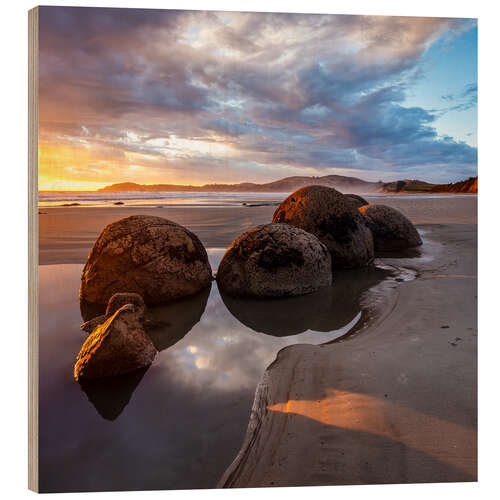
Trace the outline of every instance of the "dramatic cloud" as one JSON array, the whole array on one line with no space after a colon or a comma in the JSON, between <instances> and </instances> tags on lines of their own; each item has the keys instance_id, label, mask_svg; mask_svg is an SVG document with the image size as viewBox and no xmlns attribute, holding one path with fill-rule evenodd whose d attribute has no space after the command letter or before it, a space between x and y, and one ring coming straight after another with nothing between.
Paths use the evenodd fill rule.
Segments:
<instances>
[{"instance_id":1,"label":"dramatic cloud","mask_svg":"<svg viewBox=\"0 0 500 500\"><path fill-rule=\"evenodd\" d=\"M432 44L444 39L449 43L474 25L470 20L419 18L279 14L44 7L40 9L40 177L42 187L62 187L72 183L90 187L118 181L156 182L267 181L290 175L354 174L366 178L426 177L426 172L440 170L444 176L458 178L476 173L477 149L447 136L439 136L433 124L442 113L475 107L478 87L474 82L459 94L442 95L445 109L435 110L404 106L405 97L414 82L422 77L422 59Z\"/></svg>"}]
</instances>

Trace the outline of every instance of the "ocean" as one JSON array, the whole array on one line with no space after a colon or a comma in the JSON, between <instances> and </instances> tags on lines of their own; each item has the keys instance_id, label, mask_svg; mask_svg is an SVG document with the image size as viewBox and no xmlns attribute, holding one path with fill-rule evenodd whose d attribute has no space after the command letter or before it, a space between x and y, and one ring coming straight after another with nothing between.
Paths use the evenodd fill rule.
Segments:
<instances>
[{"instance_id":1,"label":"ocean","mask_svg":"<svg viewBox=\"0 0 500 500\"><path fill-rule=\"evenodd\" d=\"M82 206L111 206L117 204L122 204L138 206L166 205L173 206L193 206L230 207L246 205L251 206L261 206L278 204L291 193L277 192L264 193L242 192L229 192L225 193L215 192L199 192L195 193L185 192L111 192L39 191L39 207L67 206L70 204ZM463 197L470 197L470 194L400 194L370 193L363 195L372 198L391 198L404 196L405 198L416 199L423 198L427 199Z\"/></svg>"}]
</instances>

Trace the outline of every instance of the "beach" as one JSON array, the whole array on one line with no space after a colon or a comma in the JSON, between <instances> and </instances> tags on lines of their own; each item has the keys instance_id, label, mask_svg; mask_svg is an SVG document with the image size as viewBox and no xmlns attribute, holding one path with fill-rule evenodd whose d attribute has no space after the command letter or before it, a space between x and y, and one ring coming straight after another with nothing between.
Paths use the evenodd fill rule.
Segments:
<instances>
[{"instance_id":1,"label":"beach","mask_svg":"<svg viewBox=\"0 0 500 500\"><path fill-rule=\"evenodd\" d=\"M418 278L397 287L392 307L380 322L368 326L361 334L321 346L296 345L282 350L266 372L256 394L249 430L239 455L220 482L221 487L254 487L319 485L477 481L477 308L476 226L469 224L443 225L423 225L426 240L435 242L438 247L432 259L400 260L395 265L406 265L418 271Z\"/></svg>"},{"instance_id":2,"label":"beach","mask_svg":"<svg viewBox=\"0 0 500 500\"><path fill-rule=\"evenodd\" d=\"M244 201L214 206L146 205L40 207L39 228L41 363L41 451L41 491L81 491L123 489L164 489L196 487L234 487L456 481L476 481L477 385L477 197L472 195L366 196L368 201L393 206L408 216L421 232L425 244L416 252L403 258L383 257L377 264L399 271L391 276L373 275L362 288L353 292L340 314L319 325L312 301L302 300L292 307L305 322L294 332L284 313L279 320L271 314L245 314L245 308L221 298L215 283L206 295L162 312L168 317L180 318L176 342L166 342L153 366L136 380L128 381L122 399L108 406L91 391L85 394L70 377L71 365L84 337L79 330L78 288L80 271L97 236L108 223L133 214L157 215L180 223L196 234L208 250L214 274L224 250L244 231L270 221L282 193L258 206L243 205ZM129 464L118 470L111 459L111 452L126 456ZM338 292L349 289L353 274L338 277ZM76 470L91 474L92 481L80 481ZM103 441L108 443L110 453L96 452ZM64 414L70 410L74 422Z\"/></svg>"},{"instance_id":3,"label":"beach","mask_svg":"<svg viewBox=\"0 0 500 500\"><path fill-rule=\"evenodd\" d=\"M159 200L155 205L126 205L56 207L40 206L39 227L39 264L83 263L99 234L106 225L121 218L138 214L164 217L185 226L197 235L207 248L227 248L235 238L254 226L270 222L277 204L287 196L282 193L277 193L264 199L257 198L251 199L243 198L239 201L212 206L208 204L176 205L161 204ZM401 210L415 224L458 224L477 218L477 197L472 195L366 195L366 199L372 203L382 203ZM252 203L259 206L242 205L242 203Z\"/></svg>"}]
</instances>

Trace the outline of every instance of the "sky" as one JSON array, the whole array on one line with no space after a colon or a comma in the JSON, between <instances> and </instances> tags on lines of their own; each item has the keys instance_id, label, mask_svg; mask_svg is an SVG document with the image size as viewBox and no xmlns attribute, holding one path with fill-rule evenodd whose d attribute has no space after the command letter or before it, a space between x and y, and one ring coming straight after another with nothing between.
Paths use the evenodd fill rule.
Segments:
<instances>
[{"instance_id":1,"label":"sky","mask_svg":"<svg viewBox=\"0 0 500 500\"><path fill-rule=\"evenodd\" d=\"M472 19L249 13L97 8L41 7L39 13L39 190L91 190L117 182L189 184L248 182L267 182L294 175L318 176L336 174L371 180L421 179L431 182L451 182L477 175L477 21Z\"/></svg>"}]
</instances>

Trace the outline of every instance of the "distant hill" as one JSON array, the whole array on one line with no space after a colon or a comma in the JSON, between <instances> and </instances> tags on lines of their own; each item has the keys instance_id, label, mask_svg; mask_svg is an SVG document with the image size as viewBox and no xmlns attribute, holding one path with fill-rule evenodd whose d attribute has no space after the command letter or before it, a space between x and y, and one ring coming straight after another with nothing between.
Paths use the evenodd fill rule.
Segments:
<instances>
[{"instance_id":1,"label":"distant hill","mask_svg":"<svg viewBox=\"0 0 500 500\"><path fill-rule=\"evenodd\" d=\"M344 193L360 193L364 194L377 193L406 193L437 192L477 193L477 177L451 184L433 184L419 180L400 180L386 183L365 181L359 178L338 175L316 176L294 176L267 183L207 184L200 186L168 184L158 184L146 185L129 182L112 184L98 190L98 192L255 192L259 193L272 192L283 192L290 193L302 187L309 185L322 185L332 187Z\"/></svg>"},{"instance_id":2,"label":"distant hill","mask_svg":"<svg viewBox=\"0 0 500 500\"><path fill-rule=\"evenodd\" d=\"M470 177L468 180L460 181L455 183L434 185L431 190L431 192L438 193L442 192L457 193L478 193L478 176L474 177Z\"/></svg>"},{"instance_id":3,"label":"distant hill","mask_svg":"<svg viewBox=\"0 0 500 500\"><path fill-rule=\"evenodd\" d=\"M383 192L427 192L431 190L435 185L424 181L417 180L413 180L405 179L407 180L402 180L386 183L383 184L382 189Z\"/></svg>"},{"instance_id":4,"label":"distant hill","mask_svg":"<svg viewBox=\"0 0 500 500\"><path fill-rule=\"evenodd\" d=\"M336 188L342 192L348 192L371 193L380 192L383 185L381 182L371 182L352 177L333 175L319 177L297 176L284 178L276 181L261 184L255 183L221 184L206 184L201 186L166 184L143 185L129 182L113 184L105 187L98 190L98 192L208 192L292 192L304 186L317 184Z\"/></svg>"}]
</instances>

